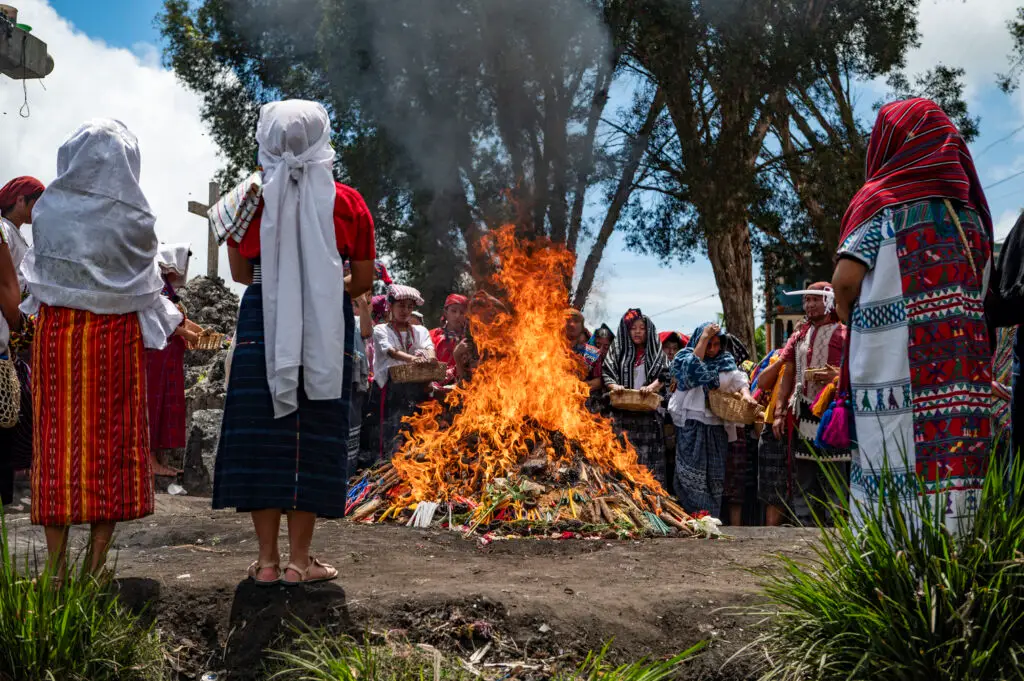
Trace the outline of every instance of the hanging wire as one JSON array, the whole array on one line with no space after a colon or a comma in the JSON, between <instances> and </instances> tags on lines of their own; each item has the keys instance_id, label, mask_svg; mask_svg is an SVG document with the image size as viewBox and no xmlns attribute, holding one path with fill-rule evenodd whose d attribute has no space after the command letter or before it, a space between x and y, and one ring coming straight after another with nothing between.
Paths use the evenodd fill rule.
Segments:
<instances>
[{"instance_id":1,"label":"hanging wire","mask_svg":"<svg viewBox=\"0 0 1024 681\"><path fill-rule=\"evenodd\" d=\"M709 299L718 297L718 292L705 296L699 298L687 301L675 307L654 314L648 315L651 318L669 313Z\"/></svg>"},{"instance_id":2,"label":"hanging wire","mask_svg":"<svg viewBox=\"0 0 1024 681\"><path fill-rule=\"evenodd\" d=\"M22 74L23 96L23 103L19 111L19 116L25 119L30 118L31 112L28 100L27 87L27 66L26 62L27 40L28 34L22 35L21 56Z\"/></svg>"}]
</instances>

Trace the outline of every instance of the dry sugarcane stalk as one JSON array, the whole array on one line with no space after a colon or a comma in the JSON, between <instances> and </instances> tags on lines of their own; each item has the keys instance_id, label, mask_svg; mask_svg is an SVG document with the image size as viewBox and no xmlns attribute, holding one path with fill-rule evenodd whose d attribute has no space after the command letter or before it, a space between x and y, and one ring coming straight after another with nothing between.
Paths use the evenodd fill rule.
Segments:
<instances>
[{"instance_id":1,"label":"dry sugarcane stalk","mask_svg":"<svg viewBox=\"0 0 1024 681\"><path fill-rule=\"evenodd\" d=\"M663 505L677 516L687 520L691 519L691 515L687 513L679 506L667 498L663 498L662 501Z\"/></svg>"},{"instance_id":2,"label":"dry sugarcane stalk","mask_svg":"<svg viewBox=\"0 0 1024 681\"><path fill-rule=\"evenodd\" d=\"M365 518L377 510L377 509L382 503L380 498L375 498L356 509L351 518L354 523Z\"/></svg>"},{"instance_id":3,"label":"dry sugarcane stalk","mask_svg":"<svg viewBox=\"0 0 1024 681\"><path fill-rule=\"evenodd\" d=\"M659 516L662 520L673 527L685 532L690 533L690 530L685 525L670 514L665 512L664 512Z\"/></svg>"}]
</instances>

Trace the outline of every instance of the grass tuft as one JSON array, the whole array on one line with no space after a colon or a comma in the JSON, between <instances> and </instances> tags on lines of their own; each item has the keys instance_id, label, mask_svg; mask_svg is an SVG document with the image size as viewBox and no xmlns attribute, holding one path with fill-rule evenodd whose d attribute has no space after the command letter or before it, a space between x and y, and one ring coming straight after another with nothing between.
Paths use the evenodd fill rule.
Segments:
<instances>
[{"instance_id":1,"label":"grass tuft","mask_svg":"<svg viewBox=\"0 0 1024 681\"><path fill-rule=\"evenodd\" d=\"M862 516L858 524L850 519L850 508L834 509L834 528L827 528L816 518L820 533L815 559L807 563L781 556L764 584L769 606L759 613L766 616L766 633L749 648L764 662L762 681L785 681L866 679L948 681L989 681L997 679L1024 679L1024 463L1009 467L993 458L972 527L963 526L960 534L949 533L942 519L944 495L912 496L899 504L900 488L888 471L883 471L878 504L851 509ZM833 476L830 484L838 491L843 483Z\"/></svg>"},{"instance_id":2,"label":"grass tuft","mask_svg":"<svg viewBox=\"0 0 1024 681\"><path fill-rule=\"evenodd\" d=\"M72 570L59 589L49 571L43 571L37 579L31 579L27 557L21 567L11 555L6 524L0 511L0 681L160 681L165 678L163 655L156 635L151 628L142 627L136 617L127 612L111 592L111 584L87 575L82 571Z\"/></svg>"},{"instance_id":3,"label":"grass tuft","mask_svg":"<svg viewBox=\"0 0 1024 681\"><path fill-rule=\"evenodd\" d=\"M278 670L270 678L279 681L464 681L480 678L453 656L446 657L435 649L412 645L375 645L367 639L361 644L348 637L334 635L323 629L299 629L290 651L275 651L270 655ZM700 643L668 660L643 660L615 666L607 662L610 643L598 652L591 652L580 666L570 671L558 673L552 677L556 681L663 681L677 674L679 665L699 651L704 644ZM495 670L495 678L503 673Z\"/></svg>"}]
</instances>

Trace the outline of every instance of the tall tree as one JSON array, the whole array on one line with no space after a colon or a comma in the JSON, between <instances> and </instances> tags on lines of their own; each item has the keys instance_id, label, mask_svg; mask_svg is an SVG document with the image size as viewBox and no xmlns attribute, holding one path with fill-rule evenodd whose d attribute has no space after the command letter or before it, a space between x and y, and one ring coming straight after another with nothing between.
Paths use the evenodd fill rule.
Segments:
<instances>
[{"instance_id":1,"label":"tall tree","mask_svg":"<svg viewBox=\"0 0 1024 681\"><path fill-rule=\"evenodd\" d=\"M382 247L395 257L407 279L433 298L433 288L455 287L466 273L479 282L493 264L490 255L477 248L482 236L499 224L515 221L523 231L583 252L574 304L584 306L606 245L620 222L649 139L649 130L664 101L640 82L635 105L620 112L610 102L609 90L637 85L623 69L622 12L614 3L594 0L526 0L515 4L497 0L296 0L286 4L254 0L205 0L194 7L186 0L166 0L160 23L167 42L166 60L182 80L203 96L203 114L228 160L223 177L234 177L250 166L253 153L252 133L258 104L279 97L303 97L327 102L334 120L340 176L361 190L376 211ZM591 213L597 212L596 230L591 230Z\"/></svg>"},{"instance_id":2,"label":"tall tree","mask_svg":"<svg viewBox=\"0 0 1024 681\"><path fill-rule=\"evenodd\" d=\"M849 197L825 196L828 186L808 186L807 175L823 166L848 168L860 131L841 95L823 116L814 115L836 72L869 79L902 67L904 54L916 39L916 0L769 0L620 0L631 12L628 54L635 67L660 88L666 98L666 116L656 131L643 185L648 195L634 197L632 245L667 258L686 259L703 250L711 261L729 329L753 347L753 253L759 242L779 243L795 230L802 230L812 241L831 230L837 233L836 219ZM820 140L822 135L839 140L806 156L808 138ZM798 150L793 131L806 137ZM783 178L792 191L777 191Z\"/></svg>"}]
</instances>

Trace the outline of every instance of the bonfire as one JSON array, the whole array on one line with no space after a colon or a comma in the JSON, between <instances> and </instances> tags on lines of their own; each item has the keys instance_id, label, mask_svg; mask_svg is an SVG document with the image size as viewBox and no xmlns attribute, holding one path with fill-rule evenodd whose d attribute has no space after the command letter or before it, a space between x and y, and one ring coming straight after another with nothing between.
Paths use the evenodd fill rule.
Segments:
<instances>
[{"instance_id":1,"label":"bonfire","mask_svg":"<svg viewBox=\"0 0 1024 681\"><path fill-rule=\"evenodd\" d=\"M634 447L614 433L610 420L590 412L585 406L589 389L582 380L579 360L566 345L563 322L574 256L561 246L517 239L511 227L497 231L484 245L494 255L497 271L489 284L503 295L509 311L471 319L471 332L482 359L469 384L456 386L443 401L429 401L408 421L409 431L405 444L392 460L352 480L348 497L349 519L359 522L395 522L420 527L438 525L488 537L533 535L567 537L616 535L715 534L716 520L691 516L673 502L647 468L639 464Z\"/></svg>"}]
</instances>

